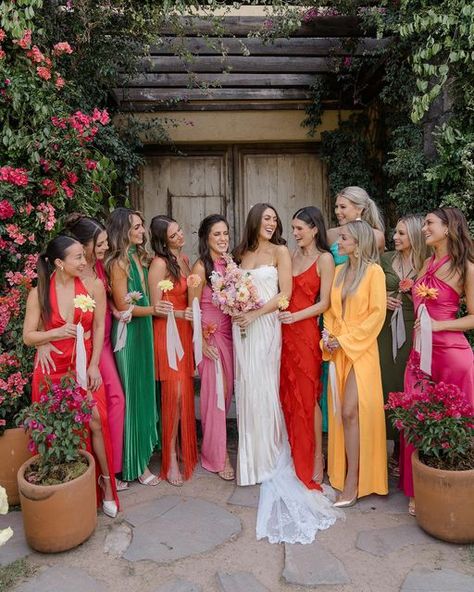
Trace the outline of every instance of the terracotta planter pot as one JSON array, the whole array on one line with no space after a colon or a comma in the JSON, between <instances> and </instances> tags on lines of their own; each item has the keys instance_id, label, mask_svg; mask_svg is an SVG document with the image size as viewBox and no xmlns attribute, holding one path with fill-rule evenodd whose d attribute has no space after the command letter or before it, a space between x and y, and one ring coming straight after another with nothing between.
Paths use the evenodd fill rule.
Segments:
<instances>
[{"instance_id":1,"label":"terracotta planter pot","mask_svg":"<svg viewBox=\"0 0 474 592\"><path fill-rule=\"evenodd\" d=\"M35 550L46 553L53 553L65 551L77 546L89 538L95 529L97 521L95 475L95 464L92 455L85 451L80 453L87 458L89 466L86 472L78 478L64 484L41 486L28 483L24 477L25 471L36 457L29 460L20 467L18 474L18 483L25 533L28 544Z\"/></svg>"},{"instance_id":2,"label":"terracotta planter pot","mask_svg":"<svg viewBox=\"0 0 474 592\"><path fill-rule=\"evenodd\" d=\"M27 447L29 439L23 428L12 428L6 430L0 438L0 485L4 487L7 493L9 506L20 504L17 481L17 474L20 467L24 462L32 456Z\"/></svg>"},{"instance_id":3,"label":"terracotta planter pot","mask_svg":"<svg viewBox=\"0 0 474 592\"><path fill-rule=\"evenodd\" d=\"M416 451L412 458L415 497L416 503L416 519L420 527L433 536L442 540L454 543L474 543L474 505L473 501L474 483L474 470L452 471L441 470L429 467L420 461Z\"/></svg>"}]
</instances>

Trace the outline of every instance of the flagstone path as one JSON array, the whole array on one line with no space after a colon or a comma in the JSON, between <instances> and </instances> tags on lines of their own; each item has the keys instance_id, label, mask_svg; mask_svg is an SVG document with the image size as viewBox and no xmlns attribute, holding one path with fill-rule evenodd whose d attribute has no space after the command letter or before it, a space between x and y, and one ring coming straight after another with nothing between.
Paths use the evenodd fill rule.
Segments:
<instances>
[{"instance_id":1,"label":"flagstone path","mask_svg":"<svg viewBox=\"0 0 474 592\"><path fill-rule=\"evenodd\" d=\"M99 514L98 528L90 539L72 551L55 555L44 555L30 551L24 539L20 511L0 517L0 528L10 524L15 532L8 544L0 549L0 566L4 566L18 558L26 557L28 565L36 568L35 575L15 585L13 592L293 592L311 589L330 592L474 592L474 546L452 545L435 540L418 528L415 520L406 513L406 501L393 485L389 498L370 496L346 511L346 520L319 534L312 545L274 545L255 539L255 521L259 487L240 488L198 468L192 480L179 489L165 482L154 488L133 483L129 490L120 494L122 509L116 521Z\"/></svg>"}]
</instances>

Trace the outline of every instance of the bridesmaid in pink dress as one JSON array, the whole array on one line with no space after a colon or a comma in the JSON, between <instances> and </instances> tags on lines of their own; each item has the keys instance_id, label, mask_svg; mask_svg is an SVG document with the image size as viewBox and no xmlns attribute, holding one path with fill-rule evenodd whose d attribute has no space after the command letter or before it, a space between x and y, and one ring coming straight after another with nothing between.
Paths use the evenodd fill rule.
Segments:
<instances>
[{"instance_id":1,"label":"bridesmaid in pink dress","mask_svg":"<svg viewBox=\"0 0 474 592\"><path fill-rule=\"evenodd\" d=\"M110 298L110 287L103 263L104 257L108 249L107 234L104 226L98 220L76 213L70 215L66 221L66 228L70 234L84 246L87 264L83 277L97 277L103 282L107 297L103 348L101 353L99 366L106 393L108 419L113 455L114 472L117 474L122 472L122 459L125 399L121 382L115 362L111 340L112 316L120 319L120 314L113 305ZM117 490L120 491L128 488L127 482L116 479Z\"/></svg>"},{"instance_id":2,"label":"bridesmaid in pink dress","mask_svg":"<svg viewBox=\"0 0 474 592\"><path fill-rule=\"evenodd\" d=\"M200 301L203 335L203 358L198 368L201 378L200 401L200 410L203 435L201 451L201 465L208 471L215 472L224 480L233 480L235 476L227 450L226 418L231 401L233 389L233 355L231 318L212 304L212 290L210 286L210 276L213 271L225 272L225 262L221 256L229 250L229 224L223 215L215 214L206 217L201 223L198 234L200 259L194 264L192 272L200 277L201 281L198 287L189 289L189 306L196 296ZM223 392L218 392L216 377L216 367L222 370Z\"/></svg>"},{"instance_id":3,"label":"bridesmaid in pink dress","mask_svg":"<svg viewBox=\"0 0 474 592\"><path fill-rule=\"evenodd\" d=\"M474 357L472 349L463 332L474 329L474 247L464 215L456 208L440 208L427 215L422 229L427 245L434 250L434 255L426 261L412 290L414 304L418 319L415 323L415 339L419 326L420 305L424 304L431 320L432 346L431 380L457 385L474 407ZM400 469L400 486L410 499L409 513L415 515L415 510L411 456L415 447L406 443L401 434ZM405 390L412 390L420 376L420 355L414 348L410 355L405 374ZM457 318L460 302L464 296L467 307L467 315L461 318Z\"/></svg>"}]
</instances>

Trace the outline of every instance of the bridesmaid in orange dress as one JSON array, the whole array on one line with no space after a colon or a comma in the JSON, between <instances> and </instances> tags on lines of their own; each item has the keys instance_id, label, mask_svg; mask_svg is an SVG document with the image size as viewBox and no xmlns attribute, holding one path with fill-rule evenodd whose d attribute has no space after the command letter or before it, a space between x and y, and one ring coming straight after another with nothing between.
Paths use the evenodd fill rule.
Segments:
<instances>
[{"instance_id":1,"label":"bridesmaid in orange dress","mask_svg":"<svg viewBox=\"0 0 474 592\"><path fill-rule=\"evenodd\" d=\"M279 313L279 319L282 323L282 346L280 380L280 397L284 414L296 475L310 489L319 489L323 479L324 465L322 450L322 417L319 405L322 356L319 343L321 338L317 317L327 310L330 304L330 292L334 274L334 261L327 242L325 225L320 209L310 206L297 210L292 221L293 235L297 244L297 248L292 256L293 290L288 308Z\"/></svg>"},{"instance_id":2,"label":"bridesmaid in orange dress","mask_svg":"<svg viewBox=\"0 0 474 592\"><path fill-rule=\"evenodd\" d=\"M167 479L170 484L179 487L183 485L183 479L188 480L192 475L198 459L195 415L194 406L194 370L191 321L193 315L188 307L187 277L190 273L189 259L182 253L184 242L183 232L175 220L163 215L153 217L150 228L151 243L155 256L150 265L148 278L150 290L151 300L157 307L158 315L154 320L155 365L157 380L161 380L162 428L162 452L161 477ZM176 370L171 367L167 350L167 331L168 315L171 311L173 314L184 353L181 359L175 355ZM169 280L173 285L172 289L165 292L157 285L164 280ZM178 437L180 441L180 459L178 454ZM180 468L179 460L183 463L183 475Z\"/></svg>"},{"instance_id":3,"label":"bridesmaid in orange dress","mask_svg":"<svg viewBox=\"0 0 474 592\"><path fill-rule=\"evenodd\" d=\"M108 426L106 397L99 368L99 360L103 342L106 299L104 287L99 279L85 278L81 280L86 264L83 246L73 238L61 235L48 242L45 252L38 259L38 287L31 290L27 302L23 333L23 338L26 345L35 347L51 343L50 363L42 361L35 365L32 382L32 399L37 402L48 381L59 383L64 376L75 371L74 357L77 326L80 321L84 329L84 340L87 364L87 393L84 389L84 396L91 396L96 403L89 426L91 434L91 443L98 473L98 499L102 499L103 512L112 518L116 516L118 509L118 500L115 483L112 448ZM73 306L76 295L90 295L95 303L95 311L83 312Z\"/></svg>"}]
</instances>

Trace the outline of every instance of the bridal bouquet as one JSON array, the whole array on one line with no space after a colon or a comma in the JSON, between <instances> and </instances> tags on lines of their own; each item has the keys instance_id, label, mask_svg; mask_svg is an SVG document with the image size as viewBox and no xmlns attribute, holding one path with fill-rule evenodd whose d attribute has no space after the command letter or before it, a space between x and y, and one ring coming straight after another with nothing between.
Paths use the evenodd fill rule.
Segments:
<instances>
[{"instance_id":1,"label":"bridal bouquet","mask_svg":"<svg viewBox=\"0 0 474 592\"><path fill-rule=\"evenodd\" d=\"M226 314L233 316L239 313L252 311L260 308L263 304L253 283L251 274L240 269L230 255L224 254L223 256L226 263L226 268L223 274L217 271L213 271L211 275L212 299L213 304ZM245 337L245 330L241 330L241 335Z\"/></svg>"}]
</instances>

